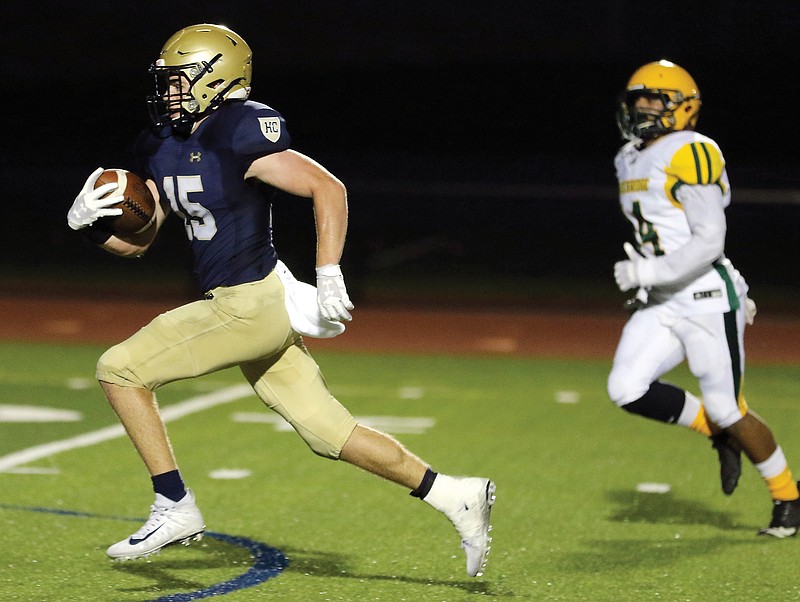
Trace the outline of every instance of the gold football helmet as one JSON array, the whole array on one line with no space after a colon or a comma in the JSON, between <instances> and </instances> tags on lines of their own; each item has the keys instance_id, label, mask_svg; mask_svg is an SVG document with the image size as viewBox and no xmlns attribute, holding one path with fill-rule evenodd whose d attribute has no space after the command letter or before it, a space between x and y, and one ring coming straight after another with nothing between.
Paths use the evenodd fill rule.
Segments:
<instances>
[{"instance_id":1,"label":"gold football helmet","mask_svg":"<svg viewBox=\"0 0 800 602\"><path fill-rule=\"evenodd\" d=\"M175 131L185 134L190 133L193 123L228 99L245 99L249 96L252 71L252 51L246 42L236 33L224 26L211 24L198 24L180 30L168 39L149 71L155 77L155 95L148 97L147 101L153 123L158 127L171 124Z\"/></svg>"},{"instance_id":2,"label":"gold football helmet","mask_svg":"<svg viewBox=\"0 0 800 602\"><path fill-rule=\"evenodd\" d=\"M623 138L630 140L639 139L650 139L671 131L688 129L693 131L698 120L701 103L700 93L694 80L685 69L669 61L662 60L644 65L636 70L629 80L625 90L620 99L617 114L617 123ZM636 100L642 96L660 100L663 104L663 110L639 109L635 107Z\"/></svg>"}]
</instances>

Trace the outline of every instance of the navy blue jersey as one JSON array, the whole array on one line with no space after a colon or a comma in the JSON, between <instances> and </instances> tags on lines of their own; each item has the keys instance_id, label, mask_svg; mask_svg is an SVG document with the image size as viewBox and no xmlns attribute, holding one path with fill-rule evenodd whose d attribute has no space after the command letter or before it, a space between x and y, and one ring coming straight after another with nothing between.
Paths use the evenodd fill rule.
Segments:
<instances>
[{"instance_id":1,"label":"navy blue jersey","mask_svg":"<svg viewBox=\"0 0 800 602\"><path fill-rule=\"evenodd\" d=\"M283 119L278 112L265 105L250 101L228 101L206 118L188 138L173 136L169 126L158 132L144 131L134 146L134 170L154 181L162 198L168 199L174 213L182 219L194 254L194 274L202 291L260 280L272 271L277 261L277 255L272 242L270 201L262 184L245 181L244 176L254 159L290 148L290 138Z\"/></svg>"}]
</instances>

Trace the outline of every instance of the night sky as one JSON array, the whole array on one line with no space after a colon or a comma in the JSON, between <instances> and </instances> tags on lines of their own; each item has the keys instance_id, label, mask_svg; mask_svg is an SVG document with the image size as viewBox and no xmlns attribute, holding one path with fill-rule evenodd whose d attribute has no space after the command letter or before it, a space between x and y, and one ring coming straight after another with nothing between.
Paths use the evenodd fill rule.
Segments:
<instances>
[{"instance_id":1,"label":"night sky","mask_svg":"<svg viewBox=\"0 0 800 602\"><path fill-rule=\"evenodd\" d=\"M607 191L614 188L612 158L621 141L614 122L615 100L630 74L643 63L666 57L690 70L705 100L698 129L716 139L725 154L736 200L736 190L798 189L797 115L800 2L793 0L753 3L744 0L664 3L547 1L541 2L388 1L114 2L87 0L81 2L5 2L2 73L5 86L2 173L5 203L15 223L2 243L3 264L93 255L67 231L63 216L87 175L99 164L110 168L124 156L125 147L148 122L144 99L152 85L146 70L167 38L183 26L203 22L223 23L243 35L254 51L253 99L272 105L285 116L296 149L318 159L347 183L351 194L351 241L362 256L415 236L443 236L464 252L429 256L411 269L464 269L471 261L487 267L501 262L511 273L550 276L551 254L568 253L564 259L577 271L608 272L627 229ZM758 247L759 262L774 262L793 247L780 248L780 239L797 238L797 206L748 203L731 216L729 243L749 246L747 253L728 251L737 264L757 264L746 256ZM488 191L486 198L424 195L426 186L450 191L474 183ZM586 248L564 242L560 251L548 237L568 227ZM562 188L552 201L524 191L551 184ZM599 190L597 200L578 193L571 203L565 185ZM392 182L407 193L385 193ZM783 278L789 285L799 283L796 275ZM517 190L504 200L498 190ZM598 233L598 219L610 227ZM370 270L367 259L358 269Z\"/></svg>"}]
</instances>

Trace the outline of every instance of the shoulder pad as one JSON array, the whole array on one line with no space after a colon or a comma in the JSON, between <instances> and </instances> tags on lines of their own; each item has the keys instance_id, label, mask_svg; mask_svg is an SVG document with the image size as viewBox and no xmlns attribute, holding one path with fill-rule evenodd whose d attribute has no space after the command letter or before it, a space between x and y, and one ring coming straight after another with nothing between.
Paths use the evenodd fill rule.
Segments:
<instances>
[{"instance_id":1,"label":"shoulder pad","mask_svg":"<svg viewBox=\"0 0 800 602\"><path fill-rule=\"evenodd\" d=\"M243 112L236 126L233 138L233 149L236 154L243 155L265 155L286 150L290 145L290 137L283 119L279 113L269 107L255 103L248 103L247 110Z\"/></svg>"},{"instance_id":2,"label":"shoulder pad","mask_svg":"<svg viewBox=\"0 0 800 602\"><path fill-rule=\"evenodd\" d=\"M717 146L707 141L697 141L683 145L674 155L670 163L666 168L667 175L687 184L699 184L703 185L717 183L721 177L725 166L724 160L720 151Z\"/></svg>"},{"instance_id":3,"label":"shoulder pad","mask_svg":"<svg viewBox=\"0 0 800 602\"><path fill-rule=\"evenodd\" d=\"M712 142L705 140L685 144L678 149L665 169L667 177L665 191L671 202L680 205L674 194L678 187L684 184L693 185L700 185L717 184L724 189L724 184L721 179L725 169L725 163L719 148Z\"/></svg>"}]
</instances>

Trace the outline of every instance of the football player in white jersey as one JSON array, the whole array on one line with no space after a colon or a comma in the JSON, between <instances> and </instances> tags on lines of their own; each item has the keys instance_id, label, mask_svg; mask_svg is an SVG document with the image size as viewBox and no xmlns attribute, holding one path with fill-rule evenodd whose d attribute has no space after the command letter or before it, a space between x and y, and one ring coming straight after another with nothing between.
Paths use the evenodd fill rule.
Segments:
<instances>
[{"instance_id":1,"label":"football player in white jersey","mask_svg":"<svg viewBox=\"0 0 800 602\"><path fill-rule=\"evenodd\" d=\"M699 90L690 74L679 66L664 60L643 65L631 76L619 105L617 122L626 143L617 154L615 162L622 211L633 227L635 244L624 243L627 259L614 264L614 277L621 291L636 291L629 304L633 312L623 330L608 380L609 398L628 412L671 424L678 424L710 438L719 455L722 490L729 495L735 490L741 471L741 450L762 476L773 501L772 520L760 533L780 538L795 535L800 527L800 495L785 456L766 423L748 408L743 393L744 359L743 330L755 315L755 304L747 297L748 285L724 254L726 227L725 210L732 196L722 154L715 141L695 131L701 103ZM698 382L700 397L660 379L685 359Z\"/></svg>"}]
</instances>

